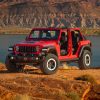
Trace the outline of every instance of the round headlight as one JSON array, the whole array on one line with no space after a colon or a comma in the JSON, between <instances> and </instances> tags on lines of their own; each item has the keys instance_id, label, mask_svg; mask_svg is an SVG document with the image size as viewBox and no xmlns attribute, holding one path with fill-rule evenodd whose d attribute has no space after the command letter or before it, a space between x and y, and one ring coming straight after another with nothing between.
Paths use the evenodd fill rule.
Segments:
<instances>
[{"instance_id":1,"label":"round headlight","mask_svg":"<svg viewBox=\"0 0 100 100\"><path fill-rule=\"evenodd\" d=\"M13 51L13 47L9 47L8 50L9 51Z\"/></svg>"},{"instance_id":2,"label":"round headlight","mask_svg":"<svg viewBox=\"0 0 100 100\"><path fill-rule=\"evenodd\" d=\"M16 51L19 51L19 46L16 46Z\"/></svg>"}]
</instances>

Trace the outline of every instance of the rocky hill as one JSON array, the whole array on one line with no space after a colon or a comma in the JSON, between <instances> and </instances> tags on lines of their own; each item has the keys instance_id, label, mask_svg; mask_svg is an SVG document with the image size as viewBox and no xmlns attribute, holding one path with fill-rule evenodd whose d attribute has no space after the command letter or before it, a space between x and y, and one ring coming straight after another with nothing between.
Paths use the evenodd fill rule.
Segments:
<instances>
[{"instance_id":1,"label":"rocky hill","mask_svg":"<svg viewBox=\"0 0 100 100\"><path fill-rule=\"evenodd\" d=\"M91 27L96 28L100 27L100 0L0 0L0 27L16 26L21 27L57 27L64 27L62 26L71 27Z\"/></svg>"}]
</instances>

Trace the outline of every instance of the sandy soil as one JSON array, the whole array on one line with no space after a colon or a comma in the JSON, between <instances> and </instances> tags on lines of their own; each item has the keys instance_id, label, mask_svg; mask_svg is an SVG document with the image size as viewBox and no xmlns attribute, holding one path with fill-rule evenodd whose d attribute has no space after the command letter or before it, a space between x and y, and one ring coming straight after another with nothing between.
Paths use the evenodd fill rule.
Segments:
<instances>
[{"instance_id":1,"label":"sandy soil","mask_svg":"<svg viewBox=\"0 0 100 100\"><path fill-rule=\"evenodd\" d=\"M100 69L81 70L75 69L63 70L65 69L59 69L59 70L56 74L52 75L43 75L43 73L38 69L33 68L29 67L28 69L26 68L23 72L17 73L9 73L6 69L4 64L0 64L0 100L9 100L15 96L20 94L24 95L27 94L27 95L32 97L33 100L43 100L47 99L54 100L74 100L72 99L75 95L78 95L81 99L83 96L85 95L83 95L86 90L87 89L91 87L92 87L90 91L87 96L84 97L84 100L100 100ZM83 75L86 75L84 74L88 74L94 77L98 84L94 86L91 84L87 82L80 81L76 81L75 78L76 77ZM74 96L73 95L74 93Z\"/></svg>"},{"instance_id":2,"label":"sandy soil","mask_svg":"<svg viewBox=\"0 0 100 100\"><path fill-rule=\"evenodd\" d=\"M5 65L4 64L0 64L0 79L4 79L4 80L8 79L12 79L18 77L45 77L50 78L61 79L74 80L74 78L82 75L87 75L85 74L93 76L96 80L99 85L100 83L100 69L94 69L82 70L77 69L79 68L73 67L69 67L69 69L66 65L66 69L64 66L64 68L60 68L56 74L50 75L45 75L38 69L34 67L27 66L23 72L17 73L9 73L5 67Z\"/></svg>"}]
</instances>

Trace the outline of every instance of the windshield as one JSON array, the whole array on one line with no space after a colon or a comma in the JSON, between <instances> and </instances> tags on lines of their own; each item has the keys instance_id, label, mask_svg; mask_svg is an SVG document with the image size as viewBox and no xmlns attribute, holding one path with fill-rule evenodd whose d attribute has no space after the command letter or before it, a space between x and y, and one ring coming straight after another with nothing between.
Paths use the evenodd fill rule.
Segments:
<instances>
[{"instance_id":1,"label":"windshield","mask_svg":"<svg viewBox=\"0 0 100 100\"><path fill-rule=\"evenodd\" d=\"M59 30L32 30L29 38L32 39L50 39L48 40L53 39L55 39L53 40L58 39L59 34Z\"/></svg>"}]
</instances>

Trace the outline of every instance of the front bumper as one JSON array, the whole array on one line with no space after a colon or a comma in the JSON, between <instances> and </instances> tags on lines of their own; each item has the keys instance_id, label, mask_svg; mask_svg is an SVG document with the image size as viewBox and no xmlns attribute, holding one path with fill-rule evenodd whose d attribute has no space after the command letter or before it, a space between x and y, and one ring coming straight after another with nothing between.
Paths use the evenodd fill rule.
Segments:
<instances>
[{"instance_id":1,"label":"front bumper","mask_svg":"<svg viewBox=\"0 0 100 100\"><path fill-rule=\"evenodd\" d=\"M23 56L11 54L8 55L10 61L12 62L19 63L34 63L32 64L40 63L42 61L42 57L38 56L39 55L29 56Z\"/></svg>"}]
</instances>

